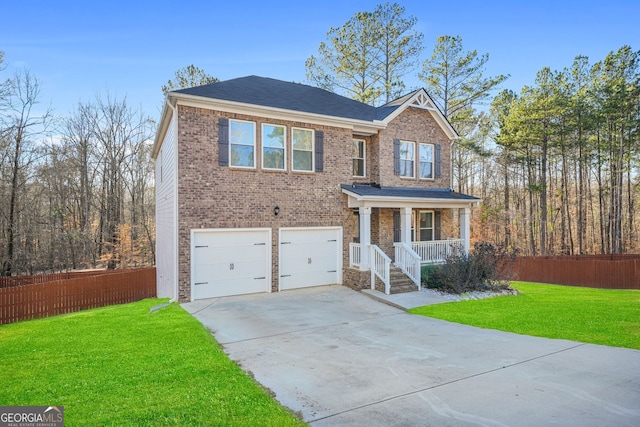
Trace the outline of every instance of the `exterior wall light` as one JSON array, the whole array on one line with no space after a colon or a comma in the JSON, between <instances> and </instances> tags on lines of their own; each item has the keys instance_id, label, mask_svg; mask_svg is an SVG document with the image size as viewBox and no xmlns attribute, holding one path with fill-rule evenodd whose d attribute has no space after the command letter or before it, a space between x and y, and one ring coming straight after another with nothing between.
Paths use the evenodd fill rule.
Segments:
<instances>
[{"instance_id":1,"label":"exterior wall light","mask_svg":"<svg viewBox=\"0 0 640 427\"><path fill-rule=\"evenodd\" d=\"M278 216L280 211L280 208L277 204L274 208L274 215L277 216Z\"/></svg>"}]
</instances>

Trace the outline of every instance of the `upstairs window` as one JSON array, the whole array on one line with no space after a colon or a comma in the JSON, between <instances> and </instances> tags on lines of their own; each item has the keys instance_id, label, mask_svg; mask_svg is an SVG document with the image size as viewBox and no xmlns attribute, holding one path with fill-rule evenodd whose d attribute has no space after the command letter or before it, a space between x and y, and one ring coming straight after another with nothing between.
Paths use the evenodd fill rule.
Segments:
<instances>
[{"instance_id":1,"label":"upstairs window","mask_svg":"<svg viewBox=\"0 0 640 427\"><path fill-rule=\"evenodd\" d=\"M402 177L414 178L415 148L415 143L407 141L400 141L400 171L399 175Z\"/></svg>"},{"instance_id":2,"label":"upstairs window","mask_svg":"<svg viewBox=\"0 0 640 427\"><path fill-rule=\"evenodd\" d=\"M292 128L292 170L297 171L312 172L314 169L314 161L313 157L314 153L314 138L313 131L308 129Z\"/></svg>"},{"instance_id":3,"label":"upstairs window","mask_svg":"<svg viewBox=\"0 0 640 427\"><path fill-rule=\"evenodd\" d=\"M424 179L434 179L434 146L431 144L421 143L419 147L419 178Z\"/></svg>"},{"instance_id":4,"label":"upstairs window","mask_svg":"<svg viewBox=\"0 0 640 427\"><path fill-rule=\"evenodd\" d=\"M285 139L286 129L284 126L264 124L262 126L262 169L285 170Z\"/></svg>"},{"instance_id":5,"label":"upstairs window","mask_svg":"<svg viewBox=\"0 0 640 427\"><path fill-rule=\"evenodd\" d=\"M230 166L245 168L255 168L255 123L235 120L230 120L229 123L230 162Z\"/></svg>"},{"instance_id":6,"label":"upstairs window","mask_svg":"<svg viewBox=\"0 0 640 427\"><path fill-rule=\"evenodd\" d=\"M353 161L353 176L358 177L366 177L365 160L365 140L353 140L353 155L352 153Z\"/></svg>"}]
</instances>

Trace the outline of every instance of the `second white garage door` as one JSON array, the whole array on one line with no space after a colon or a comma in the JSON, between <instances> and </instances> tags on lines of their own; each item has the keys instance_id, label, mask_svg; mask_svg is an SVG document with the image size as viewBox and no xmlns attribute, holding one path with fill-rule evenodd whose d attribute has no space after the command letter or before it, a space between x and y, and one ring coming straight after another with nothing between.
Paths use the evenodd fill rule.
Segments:
<instances>
[{"instance_id":1,"label":"second white garage door","mask_svg":"<svg viewBox=\"0 0 640 427\"><path fill-rule=\"evenodd\" d=\"M271 285L271 229L205 229L192 231L192 261L191 266L192 300L233 295L263 292L269 292Z\"/></svg>"},{"instance_id":2,"label":"second white garage door","mask_svg":"<svg viewBox=\"0 0 640 427\"><path fill-rule=\"evenodd\" d=\"M342 283L342 227L319 227L317 228L281 228L279 235L279 289L283 290Z\"/></svg>"}]
</instances>

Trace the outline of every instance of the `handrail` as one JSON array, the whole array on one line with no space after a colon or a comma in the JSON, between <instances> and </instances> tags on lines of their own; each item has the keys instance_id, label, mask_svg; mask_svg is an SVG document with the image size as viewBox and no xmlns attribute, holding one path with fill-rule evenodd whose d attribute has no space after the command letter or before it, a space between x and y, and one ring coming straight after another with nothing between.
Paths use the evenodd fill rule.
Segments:
<instances>
[{"instance_id":1,"label":"handrail","mask_svg":"<svg viewBox=\"0 0 640 427\"><path fill-rule=\"evenodd\" d=\"M406 243L402 242L394 243L395 253L395 263L420 289L421 286L421 257Z\"/></svg>"},{"instance_id":2,"label":"handrail","mask_svg":"<svg viewBox=\"0 0 640 427\"><path fill-rule=\"evenodd\" d=\"M370 245L371 263L371 289L375 289L375 278L376 276L385 284L385 294L390 295L390 268L391 260L377 245Z\"/></svg>"}]
</instances>

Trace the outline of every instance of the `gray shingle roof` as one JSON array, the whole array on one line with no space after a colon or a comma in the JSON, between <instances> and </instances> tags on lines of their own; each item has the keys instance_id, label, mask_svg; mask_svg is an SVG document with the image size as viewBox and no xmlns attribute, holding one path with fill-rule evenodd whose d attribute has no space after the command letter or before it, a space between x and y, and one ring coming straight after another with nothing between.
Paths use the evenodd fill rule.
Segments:
<instances>
[{"instance_id":1,"label":"gray shingle roof","mask_svg":"<svg viewBox=\"0 0 640 427\"><path fill-rule=\"evenodd\" d=\"M393 105L389 104L379 107L374 107L333 93L316 87L257 76L248 76L211 84L179 90L174 92L203 97L263 106L344 118L368 121L382 120L398 108L401 104Z\"/></svg>"},{"instance_id":2,"label":"gray shingle roof","mask_svg":"<svg viewBox=\"0 0 640 427\"><path fill-rule=\"evenodd\" d=\"M464 201L479 201L480 199L476 197L456 192L450 189L436 188L416 188L394 187L384 187L372 185L354 184L342 184L341 188L359 196L382 197L395 197L412 198L435 199L457 200Z\"/></svg>"}]
</instances>

